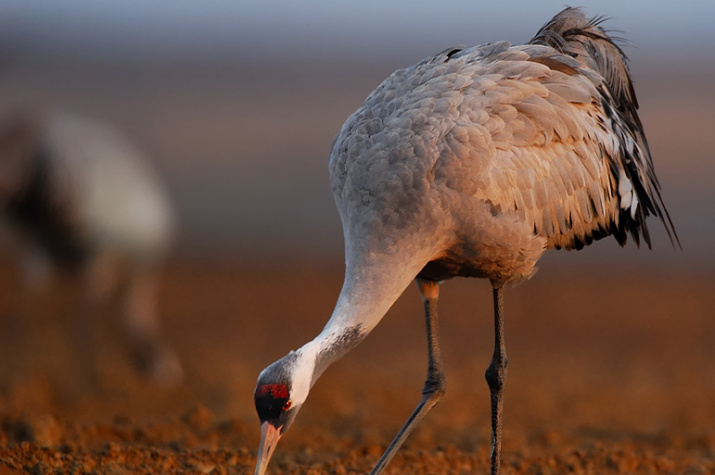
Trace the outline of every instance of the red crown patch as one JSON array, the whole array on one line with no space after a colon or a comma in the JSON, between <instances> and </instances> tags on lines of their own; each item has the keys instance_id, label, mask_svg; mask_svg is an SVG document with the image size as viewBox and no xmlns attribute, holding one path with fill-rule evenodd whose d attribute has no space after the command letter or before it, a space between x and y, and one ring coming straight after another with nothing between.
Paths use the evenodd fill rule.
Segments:
<instances>
[{"instance_id":1,"label":"red crown patch","mask_svg":"<svg viewBox=\"0 0 715 475\"><path fill-rule=\"evenodd\" d=\"M255 396L262 397L270 394L270 396L276 399L289 399L289 392L287 386L283 384L266 384L258 387L255 392Z\"/></svg>"}]
</instances>

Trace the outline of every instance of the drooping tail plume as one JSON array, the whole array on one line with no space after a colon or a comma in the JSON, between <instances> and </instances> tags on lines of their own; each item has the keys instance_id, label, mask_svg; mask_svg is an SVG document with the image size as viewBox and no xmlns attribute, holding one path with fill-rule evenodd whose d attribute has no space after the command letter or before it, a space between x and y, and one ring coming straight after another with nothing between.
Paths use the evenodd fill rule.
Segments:
<instances>
[{"instance_id":1,"label":"drooping tail plume","mask_svg":"<svg viewBox=\"0 0 715 475\"><path fill-rule=\"evenodd\" d=\"M614 38L602 27L603 17L587 18L579 8L567 7L553 18L540 29L530 43L549 46L564 54L571 56L583 65L582 73L589 77L601 94L602 106L620 143L619 155L610 163L615 177L622 172L631 182L636 192L639 205L636 209L622 209L619 223L619 228L614 234L622 245L628 232L638 244L640 235L650 248L651 242L646 223L647 216L652 214L660 218L672 243L681 246L671 219L662 199L649 148L642 124L638 116L638 104L630 74L627 57Z\"/></svg>"}]
</instances>

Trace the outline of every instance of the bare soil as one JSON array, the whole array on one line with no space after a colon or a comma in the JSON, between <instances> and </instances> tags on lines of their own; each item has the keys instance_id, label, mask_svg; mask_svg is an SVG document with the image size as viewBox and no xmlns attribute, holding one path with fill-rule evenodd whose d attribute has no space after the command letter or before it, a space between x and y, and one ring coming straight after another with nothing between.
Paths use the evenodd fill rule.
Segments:
<instances>
[{"instance_id":1,"label":"bare soil","mask_svg":"<svg viewBox=\"0 0 715 475\"><path fill-rule=\"evenodd\" d=\"M5 324L0 344L0 474L108 473L196 473L237 474L252 473L260 430L251 399L256 377L261 368L314 336L328 318L342 283L342 269L308 262L269 266L246 264L212 266L183 262L171 264L166 274L161 301L167 338L183 359L187 379L179 387L161 387L138 378L130 369L110 318L102 338L102 352L97 361L100 383L92 385L82 373L67 333L72 329L72 290L62 285L33 302L18 340ZM507 474L715 474L715 272L614 272L605 268L574 272L544 269L531 281L506 292L506 335L510 364L506 391L503 471ZM366 341L323 374L294 425L280 443L268 472L275 474L351 474L368 472L419 399L427 363L421 307L416 288L410 288ZM444 283L441 294L441 335L448 382L447 395L418 428L386 472L392 474L463 474L488 472L489 451L489 392L482 376L490 358L492 340L491 291L487 281L462 279ZM12 286L10 272L0 276L0 297L8 308Z\"/></svg>"}]
</instances>

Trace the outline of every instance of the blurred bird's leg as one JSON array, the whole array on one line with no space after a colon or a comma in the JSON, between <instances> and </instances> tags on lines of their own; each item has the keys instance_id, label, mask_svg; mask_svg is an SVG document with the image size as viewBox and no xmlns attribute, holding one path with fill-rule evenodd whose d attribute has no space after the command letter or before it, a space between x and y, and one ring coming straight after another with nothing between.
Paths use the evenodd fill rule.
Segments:
<instances>
[{"instance_id":1,"label":"blurred bird's leg","mask_svg":"<svg viewBox=\"0 0 715 475\"><path fill-rule=\"evenodd\" d=\"M48 288L53 276L52 266L48 258L39 248L28 244L24 250L23 254L18 270L15 287L11 297L9 312L9 319L11 324L18 329L22 329L23 322L25 321L25 313L32 314L34 310L33 305L37 300L35 297Z\"/></svg>"},{"instance_id":2,"label":"blurred bird's leg","mask_svg":"<svg viewBox=\"0 0 715 475\"><path fill-rule=\"evenodd\" d=\"M428 374L422 392L422 399L376 465L370 475L378 475L383 471L409 435L417 425L438 402L445 392L445 378L438 337L438 325L437 302L439 291L439 283L428 280L423 280L418 278L417 283L424 303L428 346Z\"/></svg>"},{"instance_id":3,"label":"blurred bird's leg","mask_svg":"<svg viewBox=\"0 0 715 475\"><path fill-rule=\"evenodd\" d=\"M74 348L79 356L82 376L88 379L95 390L100 388L99 371L97 364L100 352L101 344L100 340L101 334L100 329L106 315L110 311L109 304L112 296L118 288L118 263L108 254L98 254L85 263L79 271L79 276L81 287L80 304L74 319L74 330L72 334L75 341Z\"/></svg>"},{"instance_id":4,"label":"blurred bird's leg","mask_svg":"<svg viewBox=\"0 0 715 475\"><path fill-rule=\"evenodd\" d=\"M38 304L41 300L37 298L48 287L53 275L48 258L37 248L27 243L26 248L18 251L22 256L15 274L9 296L9 300L7 313L2 316L2 323L0 329L2 331L0 361L1 374L10 378L23 377L28 374L27 361L31 345L29 340L29 324L28 319L36 315L39 309Z\"/></svg>"},{"instance_id":5,"label":"blurred bird's leg","mask_svg":"<svg viewBox=\"0 0 715 475\"><path fill-rule=\"evenodd\" d=\"M143 270L132 270L123 289L122 301L122 319L134 365L139 372L162 384L176 384L182 379L183 373L179 359L171 349L162 341L158 309L158 287L157 277L154 272Z\"/></svg>"},{"instance_id":6,"label":"blurred bird's leg","mask_svg":"<svg viewBox=\"0 0 715 475\"><path fill-rule=\"evenodd\" d=\"M501 461L502 416L503 410L503 395L508 363L505 346L504 331L503 302L503 284L493 289L494 307L495 337L495 343L493 357L491 363L487 369L485 376L490 389L491 399L491 475L500 475Z\"/></svg>"}]
</instances>

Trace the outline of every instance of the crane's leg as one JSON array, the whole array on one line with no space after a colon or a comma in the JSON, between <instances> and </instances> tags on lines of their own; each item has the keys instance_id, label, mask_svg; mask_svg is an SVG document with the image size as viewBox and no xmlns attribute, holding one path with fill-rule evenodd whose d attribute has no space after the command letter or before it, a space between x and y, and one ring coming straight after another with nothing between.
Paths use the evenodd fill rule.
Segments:
<instances>
[{"instance_id":1,"label":"crane's leg","mask_svg":"<svg viewBox=\"0 0 715 475\"><path fill-rule=\"evenodd\" d=\"M51 266L47 259L38 248L29 245L19 265L14 285L9 291L10 301L7 315L0 315L0 363L0 380L12 383L15 379L34 373L28 366L31 343L29 339L30 325L27 318L37 314L38 309L36 304L41 301L41 291L46 291L53 277Z\"/></svg>"},{"instance_id":2,"label":"crane's leg","mask_svg":"<svg viewBox=\"0 0 715 475\"><path fill-rule=\"evenodd\" d=\"M422 392L422 399L399 432L395 437L370 474L377 475L383 471L409 435L424 417L437 403L445 392L445 379L438 337L437 302L439 290L439 284L433 281L418 279L417 283L423 299L425 311L428 347L428 374Z\"/></svg>"},{"instance_id":3,"label":"crane's leg","mask_svg":"<svg viewBox=\"0 0 715 475\"><path fill-rule=\"evenodd\" d=\"M100 369L97 364L101 351L102 324L104 315L108 312L110 300L118 285L117 276L117 267L111 256L100 253L93 256L73 277L81 282L82 290L72 333L73 340L84 382L91 386L90 390L97 391L102 389Z\"/></svg>"},{"instance_id":4,"label":"crane's leg","mask_svg":"<svg viewBox=\"0 0 715 475\"><path fill-rule=\"evenodd\" d=\"M156 382L169 385L176 384L182 379L183 371L178 358L171 349L162 339L159 319L157 277L153 272L133 270L122 288L123 310L123 323L135 367L141 373L148 376Z\"/></svg>"},{"instance_id":5,"label":"crane's leg","mask_svg":"<svg viewBox=\"0 0 715 475\"><path fill-rule=\"evenodd\" d=\"M503 286L493 289L494 307L495 337L495 343L492 361L486 371L485 376L490 389L491 399L491 475L499 475L501 468L501 448L503 403L504 385L506 377L508 363L505 346L504 333L503 300Z\"/></svg>"}]
</instances>

